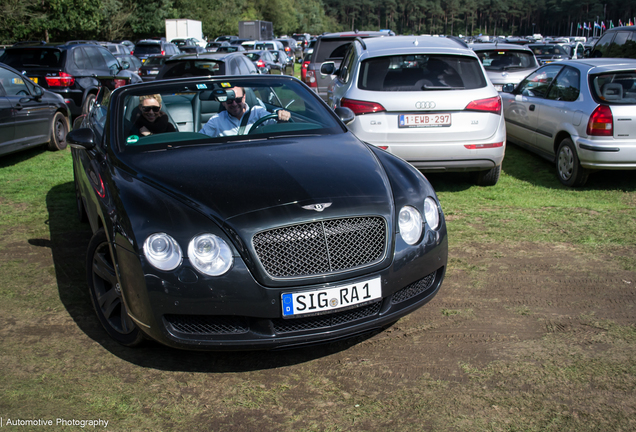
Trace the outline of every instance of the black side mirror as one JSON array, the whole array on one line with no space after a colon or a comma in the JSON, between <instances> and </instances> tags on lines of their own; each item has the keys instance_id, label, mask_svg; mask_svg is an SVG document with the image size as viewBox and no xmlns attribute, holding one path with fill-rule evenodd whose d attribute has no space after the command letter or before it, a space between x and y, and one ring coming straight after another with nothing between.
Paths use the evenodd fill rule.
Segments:
<instances>
[{"instance_id":1,"label":"black side mirror","mask_svg":"<svg viewBox=\"0 0 636 432\"><path fill-rule=\"evenodd\" d=\"M320 70L320 73L324 75L332 75L334 74L336 69L335 66L334 62L329 61L331 62L326 62L322 63Z\"/></svg>"},{"instance_id":2,"label":"black side mirror","mask_svg":"<svg viewBox=\"0 0 636 432\"><path fill-rule=\"evenodd\" d=\"M95 147L95 138L92 130L88 128L82 128L71 131L67 134L66 139L71 146L73 148L89 150Z\"/></svg>"},{"instance_id":3,"label":"black side mirror","mask_svg":"<svg viewBox=\"0 0 636 432\"><path fill-rule=\"evenodd\" d=\"M355 115L353 111L349 108L345 107L338 107L336 108L335 109L335 113L344 124L347 125L351 123L355 120Z\"/></svg>"},{"instance_id":4,"label":"black side mirror","mask_svg":"<svg viewBox=\"0 0 636 432\"><path fill-rule=\"evenodd\" d=\"M43 96L43 92L42 88L38 87L35 87L33 90L34 97L37 99L41 98Z\"/></svg>"}]
</instances>

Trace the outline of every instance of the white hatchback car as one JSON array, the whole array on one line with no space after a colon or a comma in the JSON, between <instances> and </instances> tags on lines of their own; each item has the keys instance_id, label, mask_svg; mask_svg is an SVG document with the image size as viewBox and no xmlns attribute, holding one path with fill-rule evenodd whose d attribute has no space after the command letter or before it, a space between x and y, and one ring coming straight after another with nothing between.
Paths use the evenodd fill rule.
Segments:
<instances>
[{"instance_id":1,"label":"white hatchback car","mask_svg":"<svg viewBox=\"0 0 636 432\"><path fill-rule=\"evenodd\" d=\"M462 41L456 38L421 36L397 36L399 37L359 39L353 41L337 71L333 62L323 62L321 73L335 75L328 92L328 103L333 108L348 107L356 114L355 120L348 125L349 129L362 140L384 149L404 159L420 170L427 172L453 172L468 171L475 172L475 184L486 186L495 185L498 181L505 152L506 134L501 98L487 77L483 67L476 54Z\"/></svg>"}]
</instances>

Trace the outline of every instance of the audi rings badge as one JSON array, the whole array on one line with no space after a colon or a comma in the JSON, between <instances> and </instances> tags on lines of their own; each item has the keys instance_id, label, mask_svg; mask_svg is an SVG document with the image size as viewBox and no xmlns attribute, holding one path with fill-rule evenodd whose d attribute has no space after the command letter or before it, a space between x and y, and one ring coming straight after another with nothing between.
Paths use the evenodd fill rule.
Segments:
<instances>
[{"instance_id":1,"label":"audi rings badge","mask_svg":"<svg viewBox=\"0 0 636 432\"><path fill-rule=\"evenodd\" d=\"M433 109L436 107L436 103L433 101L419 101L415 103L415 108L418 109Z\"/></svg>"}]
</instances>

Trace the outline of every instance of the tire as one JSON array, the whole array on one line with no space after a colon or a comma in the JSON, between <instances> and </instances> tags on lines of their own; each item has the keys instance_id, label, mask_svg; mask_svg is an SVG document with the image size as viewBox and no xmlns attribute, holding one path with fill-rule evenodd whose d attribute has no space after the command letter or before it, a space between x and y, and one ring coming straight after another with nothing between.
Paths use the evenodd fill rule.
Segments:
<instances>
[{"instance_id":1,"label":"tire","mask_svg":"<svg viewBox=\"0 0 636 432\"><path fill-rule=\"evenodd\" d=\"M143 335L129 316L122 298L121 289L116 277L114 261L111 254L109 245L103 227L92 236L88 249L86 269L90 296L99 321L110 336L119 343L125 346L132 347L138 346L144 339Z\"/></svg>"},{"instance_id":2,"label":"tire","mask_svg":"<svg viewBox=\"0 0 636 432\"><path fill-rule=\"evenodd\" d=\"M557 152L556 163L557 175L562 184L572 187L579 187L585 184L589 175L589 171L581 166L575 146L571 139L565 138L559 145Z\"/></svg>"},{"instance_id":3,"label":"tire","mask_svg":"<svg viewBox=\"0 0 636 432\"><path fill-rule=\"evenodd\" d=\"M82 106L82 114L89 114L90 111L95 102L96 98L95 94L91 93L87 95L83 105Z\"/></svg>"},{"instance_id":4,"label":"tire","mask_svg":"<svg viewBox=\"0 0 636 432\"><path fill-rule=\"evenodd\" d=\"M60 112L56 112L52 120L51 129L51 135L50 140L48 144L48 149L54 151L66 149L67 145L66 136L69 131L69 120Z\"/></svg>"},{"instance_id":5,"label":"tire","mask_svg":"<svg viewBox=\"0 0 636 432\"><path fill-rule=\"evenodd\" d=\"M476 172L475 175L475 184L479 186L492 186L496 185L499 179L501 171L501 164L489 170Z\"/></svg>"}]
</instances>

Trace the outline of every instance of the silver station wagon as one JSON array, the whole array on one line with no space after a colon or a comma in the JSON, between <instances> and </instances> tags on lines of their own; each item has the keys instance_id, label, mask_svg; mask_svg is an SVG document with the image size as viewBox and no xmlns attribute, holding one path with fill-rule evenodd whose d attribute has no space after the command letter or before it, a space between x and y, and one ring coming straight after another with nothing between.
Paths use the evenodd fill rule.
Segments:
<instances>
[{"instance_id":1,"label":"silver station wagon","mask_svg":"<svg viewBox=\"0 0 636 432\"><path fill-rule=\"evenodd\" d=\"M475 184L486 186L495 185L498 181L505 150L506 135L500 96L486 76L484 69L476 54L462 41L456 38L421 36L398 36L394 37L358 39L352 43L339 66L330 61L322 64L321 73L335 75L328 92L328 104L333 108L348 107L356 114L355 120L347 125L358 138L388 151L404 159L420 170L427 172L473 172Z\"/></svg>"},{"instance_id":2,"label":"silver station wagon","mask_svg":"<svg viewBox=\"0 0 636 432\"><path fill-rule=\"evenodd\" d=\"M543 66L527 77L515 89L513 85L505 86L502 94L508 138L512 143L517 144L555 162L559 180L565 185L574 187L584 185L593 170L606 169L636 169L636 59L601 58L592 59L568 60Z\"/></svg>"}]
</instances>

